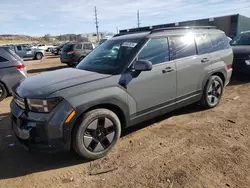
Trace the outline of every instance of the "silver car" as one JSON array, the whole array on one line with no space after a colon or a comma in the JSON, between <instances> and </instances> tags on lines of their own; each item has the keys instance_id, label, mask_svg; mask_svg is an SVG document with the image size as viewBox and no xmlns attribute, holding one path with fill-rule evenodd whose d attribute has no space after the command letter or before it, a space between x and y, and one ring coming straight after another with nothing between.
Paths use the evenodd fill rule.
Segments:
<instances>
[{"instance_id":1,"label":"silver car","mask_svg":"<svg viewBox=\"0 0 250 188\"><path fill-rule=\"evenodd\" d=\"M24 65L23 60L18 56L8 47L0 47L0 101L2 101L7 95L12 93L12 87L22 81L27 77L27 74Z\"/></svg>"}]
</instances>

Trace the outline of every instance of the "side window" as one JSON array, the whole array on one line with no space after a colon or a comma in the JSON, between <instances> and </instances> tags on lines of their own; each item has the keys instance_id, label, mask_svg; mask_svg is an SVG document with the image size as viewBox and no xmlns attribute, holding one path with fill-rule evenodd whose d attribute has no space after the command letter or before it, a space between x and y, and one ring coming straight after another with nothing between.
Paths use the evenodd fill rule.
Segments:
<instances>
[{"instance_id":1,"label":"side window","mask_svg":"<svg viewBox=\"0 0 250 188\"><path fill-rule=\"evenodd\" d=\"M76 47L76 49L82 49L82 44L77 44Z\"/></svg>"},{"instance_id":2,"label":"side window","mask_svg":"<svg viewBox=\"0 0 250 188\"><path fill-rule=\"evenodd\" d=\"M166 38L153 38L147 43L139 54L138 57L139 60L147 60L151 61L153 65L169 61L169 52L168 39Z\"/></svg>"},{"instance_id":3,"label":"side window","mask_svg":"<svg viewBox=\"0 0 250 188\"><path fill-rule=\"evenodd\" d=\"M84 49L90 50L94 49L93 48L92 44L84 44Z\"/></svg>"},{"instance_id":4,"label":"side window","mask_svg":"<svg viewBox=\"0 0 250 188\"><path fill-rule=\"evenodd\" d=\"M196 49L196 48L194 40L194 36L192 35L186 34L188 35L173 37L168 37L170 38L170 42L173 53L174 59L178 59L195 55L197 54Z\"/></svg>"},{"instance_id":5,"label":"side window","mask_svg":"<svg viewBox=\"0 0 250 188\"><path fill-rule=\"evenodd\" d=\"M17 50L20 51L22 51L22 47L21 46L17 46Z\"/></svg>"},{"instance_id":6,"label":"side window","mask_svg":"<svg viewBox=\"0 0 250 188\"><path fill-rule=\"evenodd\" d=\"M0 57L0 63L3 62L9 61L8 60L1 56Z\"/></svg>"},{"instance_id":7,"label":"side window","mask_svg":"<svg viewBox=\"0 0 250 188\"><path fill-rule=\"evenodd\" d=\"M210 34L210 36L213 48L213 51L216 51L225 49L225 44L223 39L220 34Z\"/></svg>"},{"instance_id":8,"label":"side window","mask_svg":"<svg viewBox=\"0 0 250 188\"><path fill-rule=\"evenodd\" d=\"M208 35L207 34L203 34L201 35L197 35L195 39L196 41L198 52L199 54L203 54L212 52L213 51L212 48L212 44L210 39Z\"/></svg>"}]
</instances>

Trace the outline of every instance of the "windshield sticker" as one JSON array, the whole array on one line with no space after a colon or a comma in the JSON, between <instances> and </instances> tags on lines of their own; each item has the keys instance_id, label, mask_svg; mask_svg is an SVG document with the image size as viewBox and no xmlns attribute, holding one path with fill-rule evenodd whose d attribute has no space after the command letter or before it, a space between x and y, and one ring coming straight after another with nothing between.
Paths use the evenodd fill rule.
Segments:
<instances>
[{"instance_id":1,"label":"windshield sticker","mask_svg":"<svg viewBox=\"0 0 250 188\"><path fill-rule=\"evenodd\" d=\"M129 42L125 42L121 45L124 47L128 47L133 48L137 45L137 43Z\"/></svg>"}]
</instances>

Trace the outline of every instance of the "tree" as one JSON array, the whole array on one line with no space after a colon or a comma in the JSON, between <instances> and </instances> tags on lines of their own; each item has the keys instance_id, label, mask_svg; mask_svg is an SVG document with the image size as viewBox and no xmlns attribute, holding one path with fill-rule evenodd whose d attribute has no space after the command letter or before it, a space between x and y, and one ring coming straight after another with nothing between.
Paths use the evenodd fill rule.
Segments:
<instances>
[{"instance_id":1,"label":"tree","mask_svg":"<svg viewBox=\"0 0 250 188\"><path fill-rule=\"evenodd\" d=\"M44 35L43 39L47 42L50 42L51 38L50 34L45 34L47 35Z\"/></svg>"}]
</instances>

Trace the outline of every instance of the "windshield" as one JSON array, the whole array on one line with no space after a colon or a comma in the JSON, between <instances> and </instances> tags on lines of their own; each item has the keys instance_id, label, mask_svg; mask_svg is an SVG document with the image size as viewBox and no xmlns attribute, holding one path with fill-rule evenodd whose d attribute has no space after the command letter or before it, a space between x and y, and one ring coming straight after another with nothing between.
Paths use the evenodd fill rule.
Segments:
<instances>
[{"instance_id":1,"label":"windshield","mask_svg":"<svg viewBox=\"0 0 250 188\"><path fill-rule=\"evenodd\" d=\"M241 33L241 34L235 37L230 43L230 45L234 46L239 45L250 45L250 33Z\"/></svg>"},{"instance_id":2,"label":"windshield","mask_svg":"<svg viewBox=\"0 0 250 188\"><path fill-rule=\"evenodd\" d=\"M81 61L77 67L79 69L102 73L107 74L115 74L120 72L124 67L129 58L140 39L125 39L123 40L108 40L104 43L91 52L90 54Z\"/></svg>"}]
</instances>

